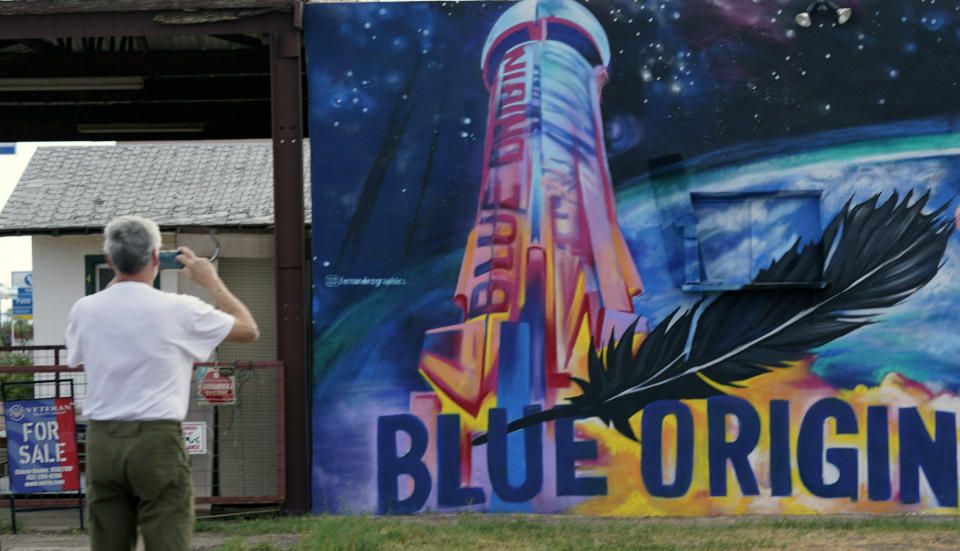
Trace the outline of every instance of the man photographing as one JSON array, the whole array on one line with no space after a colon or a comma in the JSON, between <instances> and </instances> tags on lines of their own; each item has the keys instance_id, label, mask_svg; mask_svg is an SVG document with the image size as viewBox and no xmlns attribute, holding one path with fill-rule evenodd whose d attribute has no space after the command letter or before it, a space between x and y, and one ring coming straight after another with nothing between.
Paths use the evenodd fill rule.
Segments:
<instances>
[{"instance_id":1,"label":"man photographing","mask_svg":"<svg viewBox=\"0 0 960 551\"><path fill-rule=\"evenodd\" d=\"M92 550L134 550L138 524L147 550L188 550L194 521L194 503L189 461L183 439L181 424L187 414L193 362L206 360L220 341L251 342L260 337L258 328L247 307L228 290L210 261L181 246L176 260L184 266L180 272L209 292L219 310L195 297L162 292L152 287L159 270L160 230L154 221L134 216L120 216L104 228L104 253L116 276L106 289L78 300L70 312L66 334L67 364L73 367L83 364L88 383L83 413L87 418L87 496Z\"/></svg>"}]
</instances>

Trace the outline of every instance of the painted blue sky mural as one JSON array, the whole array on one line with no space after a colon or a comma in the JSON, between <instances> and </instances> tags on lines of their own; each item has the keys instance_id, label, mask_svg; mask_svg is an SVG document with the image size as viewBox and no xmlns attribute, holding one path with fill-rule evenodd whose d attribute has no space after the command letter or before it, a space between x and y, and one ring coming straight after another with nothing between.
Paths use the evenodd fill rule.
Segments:
<instances>
[{"instance_id":1,"label":"painted blue sky mural","mask_svg":"<svg viewBox=\"0 0 960 551\"><path fill-rule=\"evenodd\" d=\"M960 203L960 6L941 0L847 0L854 18L840 26L831 14L815 14L811 28L800 28L792 18L808 3L784 0L608 0L582 2L609 38L611 58L600 94L601 119L617 225L643 284L643 293L632 298L633 311L654 329L674 313L715 295L708 284L745 285L794 246L819 244L822 230L848 205L928 194L927 212L944 206L943 219L952 219ZM437 391L418 370L427 331L464 321L464 312L452 300L477 214L486 161L484 148L491 97L481 70L483 48L495 23L513 2L310 3L305 12L313 169L314 449L336 442L341 453L314 456L315 494L343 500L318 504L318 510L371 510L370 480L376 480L376 415L412 411L414 394ZM838 390L878 384L893 371L934 391L960 392L960 339L955 338L960 300L960 241L954 229L934 278L867 325L817 348L810 371ZM819 277L789 282L798 293L813 294L823 288ZM365 488L349 498L327 489ZM828 264L833 251L820 250L820 260Z\"/></svg>"},{"instance_id":2,"label":"painted blue sky mural","mask_svg":"<svg viewBox=\"0 0 960 551\"><path fill-rule=\"evenodd\" d=\"M679 153L692 180L685 191L715 189L722 179L725 191L823 189L822 217L834 212L851 196L864 197L891 189L933 189L932 205L951 200L956 175L950 138L928 138L957 130L960 64L946 63L960 47L959 7L931 2L850 2L855 19L841 27L829 16L817 16L811 29L800 28L791 21L799 4L784 1L723 0L719 1L584 2L603 25L611 43L610 82L602 89L605 134L614 186L628 201L618 201L624 227L648 291L642 300L673 305L679 297L664 278L662 293L653 274L664 268L659 257L643 253L660 237L642 240L634 224L660 224L651 202L628 200L642 192L651 159ZM491 25L509 5L495 2L312 4L307 13L309 56L312 61L310 75L310 115L312 140L323 143L323 159L351 159L325 166L316 181L348 184L319 186L315 191L325 206L315 223L328 236L315 248L319 265L347 268L366 247L382 242L377 258L363 257L364 269L417 264L461 247L470 226L479 182L484 120L488 98L480 71L480 51ZM440 227L422 221L449 212L449 225ZM353 224L324 224L327 217L348 217ZM646 314L656 320L671 308L664 306ZM367 212L352 210L364 193ZM949 346L936 364L958 351ZM926 315L912 327L937 321Z\"/></svg>"}]
</instances>

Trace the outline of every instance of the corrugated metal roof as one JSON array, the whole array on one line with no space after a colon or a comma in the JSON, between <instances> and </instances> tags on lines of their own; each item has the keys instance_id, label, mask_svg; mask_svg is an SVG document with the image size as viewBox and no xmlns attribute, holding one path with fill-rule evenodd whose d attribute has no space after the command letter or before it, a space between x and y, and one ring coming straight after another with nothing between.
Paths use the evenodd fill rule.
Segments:
<instances>
[{"instance_id":1,"label":"corrugated metal roof","mask_svg":"<svg viewBox=\"0 0 960 551\"><path fill-rule=\"evenodd\" d=\"M135 214L154 219L160 226L261 227L273 225L273 175L271 142L129 144L99 147L42 147L36 151L0 215L0 235L46 233L57 231L98 231L114 217L125 214ZM309 224L311 215L309 161L309 147L305 143L304 154L305 221Z\"/></svg>"},{"instance_id":2,"label":"corrugated metal roof","mask_svg":"<svg viewBox=\"0 0 960 551\"><path fill-rule=\"evenodd\" d=\"M44 14L98 12L113 13L143 11L163 11L238 10L290 8L302 0L0 0L0 15L23 14Z\"/></svg>"}]
</instances>

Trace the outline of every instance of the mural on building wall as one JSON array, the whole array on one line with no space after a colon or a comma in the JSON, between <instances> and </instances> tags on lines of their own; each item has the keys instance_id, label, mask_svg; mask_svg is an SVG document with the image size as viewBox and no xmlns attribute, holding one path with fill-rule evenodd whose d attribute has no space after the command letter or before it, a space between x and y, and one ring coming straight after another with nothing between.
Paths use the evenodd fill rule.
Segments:
<instances>
[{"instance_id":1,"label":"mural on building wall","mask_svg":"<svg viewBox=\"0 0 960 551\"><path fill-rule=\"evenodd\" d=\"M624 1L524 0L518 4L491 2L312 4L306 10L313 183L313 495L316 512L406 513L463 510L634 515L921 511L955 513L958 509L957 414L960 410L960 342L955 338L960 300L960 122L958 115L960 9L931 3L849 0L853 16L843 23L825 3L815 4L806 28L793 19L808 3L692 0Z\"/></svg>"}]
</instances>

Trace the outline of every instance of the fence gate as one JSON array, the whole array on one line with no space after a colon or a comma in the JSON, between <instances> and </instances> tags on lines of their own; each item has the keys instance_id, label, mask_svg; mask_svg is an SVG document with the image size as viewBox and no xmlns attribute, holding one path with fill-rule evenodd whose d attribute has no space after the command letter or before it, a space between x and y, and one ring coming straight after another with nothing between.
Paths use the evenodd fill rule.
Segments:
<instances>
[{"instance_id":1,"label":"fence gate","mask_svg":"<svg viewBox=\"0 0 960 551\"><path fill-rule=\"evenodd\" d=\"M184 424L184 436L190 453L196 504L241 506L246 505L280 505L286 500L285 469L283 363L276 361L225 362L194 364L190 406ZM48 399L72 390L76 411L76 436L80 492L85 489L86 445L86 418L82 416L86 385L84 372L59 364L66 352L63 346L0 347L0 374L1 381L28 383L17 387L19 394L28 399ZM17 510L81 506L81 499L77 492L45 491L16 496ZM0 450L0 461L4 462L0 472L0 494L14 495L6 450ZM0 436L0 446L7 448L9 438ZM0 506L11 506L9 501L0 500ZM0 423L0 429L7 429L4 418Z\"/></svg>"}]
</instances>

